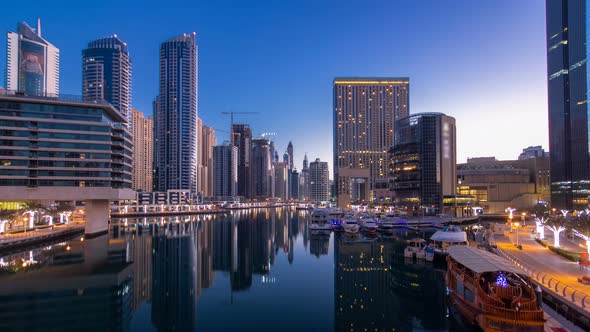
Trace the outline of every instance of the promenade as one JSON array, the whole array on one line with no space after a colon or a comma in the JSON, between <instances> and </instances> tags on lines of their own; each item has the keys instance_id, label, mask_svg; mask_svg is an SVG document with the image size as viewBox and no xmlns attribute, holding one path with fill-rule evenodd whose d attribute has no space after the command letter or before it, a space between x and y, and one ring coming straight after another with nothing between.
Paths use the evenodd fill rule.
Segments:
<instances>
[{"instance_id":1,"label":"promenade","mask_svg":"<svg viewBox=\"0 0 590 332\"><path fill-rule=\"evenodd\" d=\"M579 317L583 322L588 322L590 315L590 285L585 285L578 282L578 278L584 275L590 277L590 271L580 269L579 265L556 254L536 242L532 237L532 225L519 230L518 243L522 244L522 250L518 249L515 245L517 243L516 232L508 233L507 231L503 236L499 235L494 235L491 242L495 241L500 255L508 259L523 269L534 279L555 297L564 302L568 303L573 307L577 308L580 313L585 313L585 317ZM563 310L558 310L560 314L567 314L567 308L560 308Z\"/></svg>"},{"instance_id":2,"label":"promenade","mask_svg":"<svg viewBox=\"0 0 590 332\"><path fill-rule=\"evenodd\" d=\"M30 231L17 233L11 233L0 235L0 253L10 252L31 245L35 245L61 238L84 233L84 225L72 222L66 225L57 225L53 227L49 227L40 229L35 229Z\"/></svg>"}]
</instances>

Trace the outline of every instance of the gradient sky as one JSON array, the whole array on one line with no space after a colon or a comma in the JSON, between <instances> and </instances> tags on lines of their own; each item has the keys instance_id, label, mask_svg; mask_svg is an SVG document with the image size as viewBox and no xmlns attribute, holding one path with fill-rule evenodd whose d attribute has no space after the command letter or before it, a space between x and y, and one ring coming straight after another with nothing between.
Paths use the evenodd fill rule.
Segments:
<instances>
[{"instance_id":1,"label":"gradient sky","mask_svg":"<svg viewBox=\"0 0 590 332\"><path fill-rule=\"evenodd\" d=\"M119 1L107 0L83 2L83 7L76 1L34 1L6 1L0 16L0 32L15 31L18 21L26 21L33 26L38 16L42 19L42 36L61 49L61 93L81 95L81 52L90 40L115 34L128 43L133 63L133 106L148 114L152 113L151 104L158 91L159 44L172 36L196 31L199 47L199 115L205 124L217 129L218 142L228 139L229 120L221 111L246 111L260 114L236 116L236 122L249 122L255 133L276 132L275 140L281 156L289 140L293 140L296 166L300 170L304 151L311 161L317 157L332 163L332 80L339 76L410 76L410 113L427 112L442 112L455 117L457 122L458 163L475 156L495 156L500 159L515 159L523 148L532 145L548 146L547 121L545 21L544 0L454 0L322 1L318 0L280 1ZM6 36L3 32L0 36L0 69L4 74Z\"/></svg>"}]
</instances>

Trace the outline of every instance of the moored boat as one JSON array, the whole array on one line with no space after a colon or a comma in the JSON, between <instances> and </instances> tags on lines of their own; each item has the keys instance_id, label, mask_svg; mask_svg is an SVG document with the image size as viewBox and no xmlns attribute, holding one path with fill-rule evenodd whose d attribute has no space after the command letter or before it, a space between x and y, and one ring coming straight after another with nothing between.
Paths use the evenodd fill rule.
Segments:
<instances>
[{"instance_id":1,"label":"moored boat","mask_svg":"<svg viewBox=\"0 0 590 332\"><path fill-rule=\"evenodd\" d=\"M376 232L378 227L378 225L376 221L371 217L364 217L359 220L358 224L360 225L361 230L368 232Z\"/></svg>"},{"instance_id":2,"label":"moored boat","mask_svg":"<svg viewBox=\"0 0 590 332\"><path fill-rule=\"evenodd\" d=\"M453 225L445 227L443 230L436 231L431 237L430 240L430 246L433 248L436 255L447 255L450 247L458 245L468 245L467 234L458 227Z\"/></svg>"},{"instance_id":3,"label":"moored boat","mask_svg":"<svg viewBox=\"0 0 590 332\"><path fill-rule=\"evenodd\" d=\"M452 306L459 311L466 321L478 325L482 330L495 332L507 331L540 332L544 330L544 316L534 284L524 271L505 259L489 252L463 245L448 247L446 282L449 293L449 300Z\"/></svg>"},{"instance_id":4,"label":"moored boat","mask_svg":"<svg viewBox=\"0 0 590 332\"><path fill-rule=\"evenodd\" d=\"M404 257L408 258L412 258L415 257L418 259L422 259L426 256L424 250L426 246L426 242L424 239L416 238L414 239L408 240L408 245L404 250Z\"/></svg>"}]
</instances>

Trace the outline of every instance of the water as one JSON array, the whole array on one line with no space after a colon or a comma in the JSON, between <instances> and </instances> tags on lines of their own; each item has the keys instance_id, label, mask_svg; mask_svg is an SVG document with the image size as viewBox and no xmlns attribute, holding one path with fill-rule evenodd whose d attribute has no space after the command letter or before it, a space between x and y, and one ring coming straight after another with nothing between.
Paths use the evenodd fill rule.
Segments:
<instances>
[{"instance_id":1,"label":"water","mask_svg":"<svg viewBox=\"0 0 590 332\"><path fill-rule=\"evenodd\" d=\"M280 208L234 212L230 215L153 218L114 220L108 235L92 239L77 239L5 257L0 260L0 331L220 331L243 330L270 331L436 331L457 330L454 321L447 318L444 277L441 267L404 261L402 239L416 235L401 232L388 237L350 237L344 234L310 236L307 227L308 212Z\"/></svg>"}]
</instances>

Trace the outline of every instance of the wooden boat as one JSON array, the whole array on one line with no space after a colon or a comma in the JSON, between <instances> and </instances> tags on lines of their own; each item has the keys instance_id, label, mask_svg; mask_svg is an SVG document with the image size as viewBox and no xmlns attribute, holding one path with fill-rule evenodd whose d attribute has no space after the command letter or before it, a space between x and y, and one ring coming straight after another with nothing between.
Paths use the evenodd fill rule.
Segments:
<instances>
[{"instance_id":1,"label":"wooden boat","mask_svg":"<svg viewBox=\"0 0 590 332\"><path fill-rule=\"evenodd\" d=\"M534 284L524 271L503 258L486 251L467 246L453 246L448 248L446 282L449 293L449 300L452 306L459 311L467 321L477 325L486 332L514 331L527 332L540 332L544 330L544 315L539 303Z\"/></svg>"}]
</instances>

